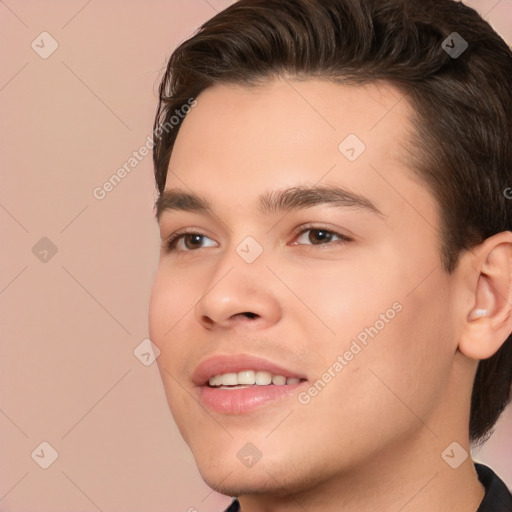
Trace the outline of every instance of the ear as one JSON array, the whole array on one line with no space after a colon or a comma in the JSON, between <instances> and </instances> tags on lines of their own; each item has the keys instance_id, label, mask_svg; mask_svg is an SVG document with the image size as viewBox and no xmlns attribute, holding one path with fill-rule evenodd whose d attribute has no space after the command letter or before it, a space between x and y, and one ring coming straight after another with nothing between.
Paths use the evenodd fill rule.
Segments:
<instances>
[{"instance_id":1,"label":"ear","mask_svg":"<svg viewBox=\"0 0 512 512\"><path fill-rule=\"evenodd\" d=\"M466 317L459 342L459 350L468 357L480 360L487 359L497 352L512 331L512 232L506 231L494 235L472 250L464 256L463 270L466 274L465 278L466 290L470 295L468 303L472 306L465 311Z\"/></svg>"}]
</instances>

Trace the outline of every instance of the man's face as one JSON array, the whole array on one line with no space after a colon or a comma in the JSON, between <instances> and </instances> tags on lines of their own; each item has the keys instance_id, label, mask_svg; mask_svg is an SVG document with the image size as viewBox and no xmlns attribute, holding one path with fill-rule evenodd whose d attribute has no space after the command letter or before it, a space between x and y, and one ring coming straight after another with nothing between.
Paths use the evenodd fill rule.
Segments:
<instances>
[{"instance_id":1,"label":"man's face","mask_svg":"<svg viewBox=\"0 0 512 512\"><path fill-rule=\"evenodd\" d=\"M195 202L180 200L161 213L159 225L163 241L176 232L193 234L179 238L172 251L162 250L150 302L150 336L161 352L158 362L171 412L207 484L226 494L283 488L292 489L328 479L370 461L378 461L419 439L436 440L419 418L433 422L443 406L443 391L451 371L458 336L452 319L454 287L450 277L441 268L438 233L439 216L434 199L406 165L402 145L411 128L409 103L390 85L345 86L314 80L300 81L272 81L252 89L219 84L203 92L181 127L169 166L166 190L202 197L210 209L200 209ZM277 378L275 384L220 388L217 383L233 384L232 376L218 377L213 388L205 384L208 376L242 372L244 377L270 368L270 372L303 379L298 383ZM229 358L206 368L199 378L195 372L200 364L218 355ZM242 356L259 357L268 363L243 360ZM304 191L319 187L316 195Z\"/></svg>"}]
</instances>

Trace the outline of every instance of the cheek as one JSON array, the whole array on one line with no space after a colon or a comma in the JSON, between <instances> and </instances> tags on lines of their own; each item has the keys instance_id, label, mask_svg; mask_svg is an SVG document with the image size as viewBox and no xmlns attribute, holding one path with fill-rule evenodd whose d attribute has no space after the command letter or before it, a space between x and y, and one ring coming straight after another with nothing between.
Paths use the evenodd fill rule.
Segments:
<instances>
[{"instance_id":1,"label":"cheek","mask_svg":"<svg viewBox=\"0 0 512 512\"><path fill-rule=\"evenodd\" d=\"M441 395L449 375L450 364L456 347L451 321L449 287L443 274L438 270L417 287L427 267L412 269L398 254L388 258L381 254L381 258L372 258L371 262L360 259L357 266L339 262L330 268L319 266L296 276L296 292L316 315L307 314L307 328L311 339L315 339L315 377L319 378L330 369L340 376L332 380L316 404L328 407L330 400L342 401L344 408L339 413L343 415L350 409L350 416L375 409L375 418L387 416L386 409L398 415L397 409L408 409L400 402L415 404L426 412ZM339 355L343 357L343 369L338 372L332 369Z\"/></svg>"},{"instance_id":2,"label":"cheek","mask_svg":"<svg viewBox=\"0 0 512 512\"><path fill-rule=\"evenodd\" d=\"M401 298L402 308L387 324L367 335L365 345L354 336L342 337L323 347L322 361L315 369L315 379L331 381L324 385L315 380L311 388L316 387L321 391L313 391L307 405L300 407L297 423L308 424L315 430L315 439L334 439L339 447L330 446L330 450L340 449L340 455L370 453L385 444L392 443L425 427L418 418L427 419L442 398L449 369L450 355L446 349L440 349L442 329L418 318L417 301ZM375 324L374 315L369 314L367 323L359 332L367 333ZM329 367L336 377L329 376ZM338 356L342 357L343 364L339 362ZM351 448L347 450L347 439ZM318 450L325 449L319 445ZM333 366L338 362L341 366Z\"/></svg>"},{"instance_id":3,"label":"cheek","mask_svg":"<svg viewBox=\"0 0 512 512\"><path fill-rule=\"evenodd\" d=\"M169 341L179 332L182 322L187 315L193 314L193 304L197 301L193 277L187 274L176 272L166 268L165 263L161 263L154 278L149 303L149 327L150 339L162 350L171 345Z\"/></svg>"},{"instance_id":4,"label":"cheek","mask_svg":"<svg viewBox=\"0 0 512 512\"><path fill-rule=\"evenodd\" d=\"M189 393L183 389L186 377L182 373L184 369L183 363L188 346L182 341L187 339L186 334L187 318L193 314L193 306L197 299L193 293L194 287L190 277L165 267L165 262L160 264L153 282L149 305L149 332L151 341L160 349L160 356L156 359L167 399L168 405L183 438L189 443L190 431L190 425L201 424L204 420L195 403L191 404Z\"/></svg>"},{"instance_id":5,"label":"cheek","mask_svg":"<svg viewBox=\"0 0 512 512\"><path fill-rule=\"evenodd\" d=\"M290 298L286 304L295 317L302 310L301 322L308 320L310 332L316 328L326 346L333 346L341 350L354 336L379 320L381 314L385 314L400 298L399 288L396 283L398 271L396 261L388 261L383 257L379 258L374 255L367 257L358 254L334 261L312 261L293 268L282 268L280 274L295 294L296 298ZM390 310L390 316L395 317L395 310ZM305 308L310 309L305 316L304 312Z\"/></svg>"},{"instance_id":6,"label":"cheek","mask_svg":"<svg viewBox=\"0 0 512 512\"><path fill-rule=\"evenodd\" d=\"M350 340L344 340L343 354L347 350L351 359L342 372L342 379L337 381L337 391L343 399L346 414L350 417L372 413L370 422L375 428L386 423L398 432L422 426L410 409L420 418L427 418L441 400L449 378L451 365L456 346L447 297L442 297L440 290L446 289L446 284L433 278L431 282L409 295L397 289L382 302L371 297L363 304L364 308L359 307L352 310L353 317L358 314L357 320L351 327ZM335 359L336 347L331 347L331 359ZM395 299L395 308L387 309Z\"/></svg>"}]
</instances>

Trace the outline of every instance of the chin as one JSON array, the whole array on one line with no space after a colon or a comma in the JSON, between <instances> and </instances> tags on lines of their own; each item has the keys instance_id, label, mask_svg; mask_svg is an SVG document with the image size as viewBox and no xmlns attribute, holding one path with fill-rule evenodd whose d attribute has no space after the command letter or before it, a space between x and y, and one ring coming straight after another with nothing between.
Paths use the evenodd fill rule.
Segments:
<instances>
[{"instance_id":1,"label":"chin","mask_svg":"<svg viewBox=\"0 0 512 512\"><path fill-rule=\"evenodd\" d=\"M209 468L198 466L199 471L202 478L207 485L218 493L228 496L238 496L246 494L272 494L276 492L279 494L283 492L281 479L278 481L265 471L263 466L258 469L254 468L241 470L235 466L227 466L217 471L212 471L211 466Z\"/></svg>"},{"instance_id":2,"label":"chin","mask_svg":"<svg viewBox=\"0 0 512 512\"><path fill-rule=\"evenodd\" d=\"M210 453L201 457L194 454L199 472L204 482L218 493L228 496L253 495L264 494L278 498L301 492L307 487L315 486L322 480L322 465L318 465L318 470L314 476L309 473L311 467L303 461L301 463L284 458L262 457L253 467L247 467L239 460L234 452L228 448L221 456ZM301 472L301 468L308 468L305 474Z\"/></svg>"}]
</instances>

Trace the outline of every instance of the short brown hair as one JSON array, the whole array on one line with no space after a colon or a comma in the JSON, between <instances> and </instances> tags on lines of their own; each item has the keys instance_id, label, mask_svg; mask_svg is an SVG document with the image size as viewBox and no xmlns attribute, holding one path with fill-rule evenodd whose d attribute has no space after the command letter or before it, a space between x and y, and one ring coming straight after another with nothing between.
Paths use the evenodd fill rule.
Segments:
<instances>
[{"instance_id":1,"label":"short brown hair","mask_svg":"<svg viewBox=\"0 0 512 512\"><path fill-rule=\"evenodd\" d=\"M511 207L504 191L512 184L512 53L509 47L473 9L453 0L240 0L204 24L194 36L180 45L172 54L160 86L160 97L153 133L169 123L175 112L214 83L228 83L251 86L278 75L318 78L352 84L386 81L394 85L406 96L416 112L414 123L414 141L409 150L413 169L437 200L441 213L440 240L443 265L447 272L454 272L460 254L499 232L512 230ZM482 441L487 437L510 398L512 378L512 335L496 353L479 364L472 393L469 431L472 442ZM154 163L156 184L159 194L164 190L170 157L181 120L167 137L154 136ZM442 41L448 40L452 48L455 31L469 44L461 56L450 55Z\"/></svg>"}]
</instances>

